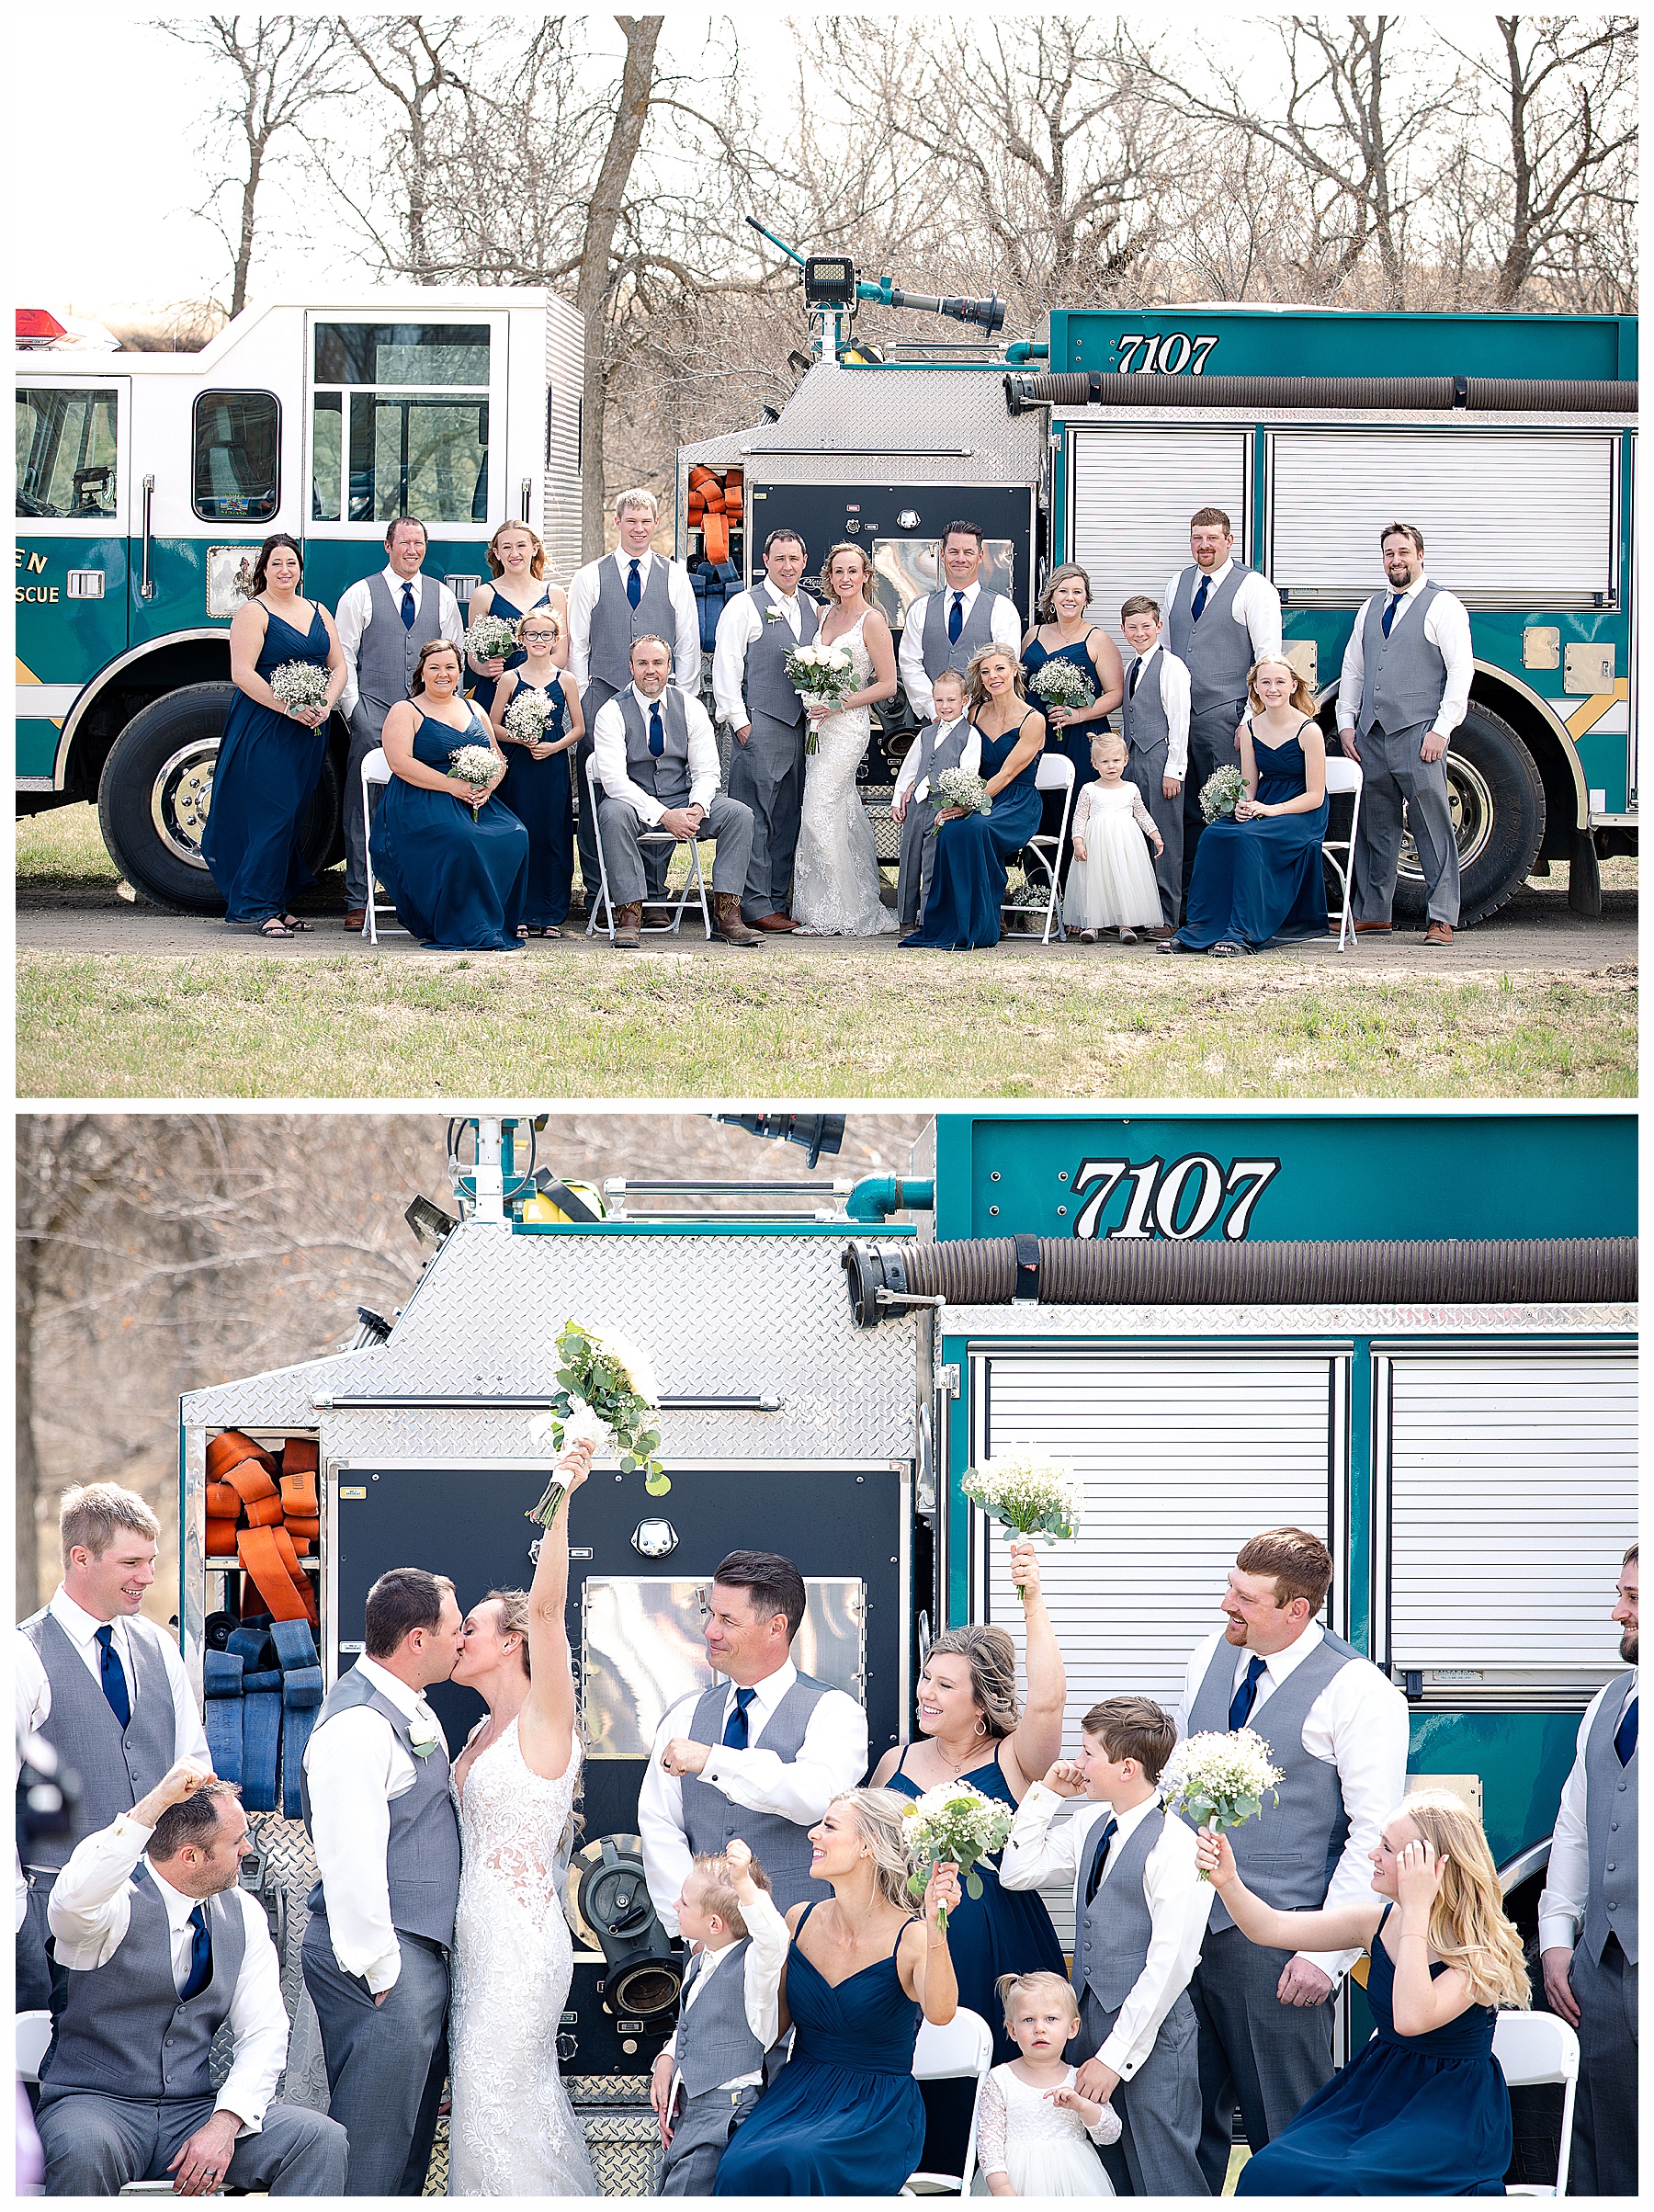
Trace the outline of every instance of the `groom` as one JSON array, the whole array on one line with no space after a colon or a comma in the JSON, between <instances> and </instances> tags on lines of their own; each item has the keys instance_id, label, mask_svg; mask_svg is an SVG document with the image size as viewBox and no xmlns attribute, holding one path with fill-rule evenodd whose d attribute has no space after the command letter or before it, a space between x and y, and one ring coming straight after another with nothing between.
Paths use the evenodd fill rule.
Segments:
<instances>
[{"instance_id":1,"label":"groom","mask_svg":"<svg viewBox=\"0 0 1654 2212\"><path fill-rule=\"evenodd\" d=\"M460 1849L444 1733L422 1692L450 1676L459 1653L461 1618L450 1580L416 1568L396 1568L379 1577L366 1600L365 1654L327 1695L304 1756L300 1795L319 1867L301 1952L303 1979L318 2013L330 2093L328 2113L348 2130L350 2196L420 2195L424 2190L446 2070L449 1960L459 1888Z\"/></svg>"},{"instance_id":2,"label":"groom","mask_svg":"<svg viewBox=\"0 0 1654 2212\"><path fill-rule=\"evenodd\" d=\"M765 580L729 601L717 627L712 683L719 716L729 723L734 741L728 780L729 797L751 809L754 829L741 913L747 925L765 931L789 932L796 926L787 913L805 777L806 709L787 674L785 655L796 646L815 641L821 610L799 587L807 557L803 539L791 528L776 527L764 543Z\"/></svg>"}]
</instances>

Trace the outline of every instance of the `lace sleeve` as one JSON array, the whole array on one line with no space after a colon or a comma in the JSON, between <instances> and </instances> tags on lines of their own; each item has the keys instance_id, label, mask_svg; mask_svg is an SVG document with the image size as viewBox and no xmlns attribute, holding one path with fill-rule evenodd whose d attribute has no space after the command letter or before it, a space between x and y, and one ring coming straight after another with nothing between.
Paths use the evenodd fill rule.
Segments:
<instances>
[{"instance_id":1,"label":"lace sleeve","mask_svg":"<svg viewBox=\"0 0 1654 2212\"><path fill-rule=\"evenodd\" d=\"M1082 835L1089 822L1092 811L1092 794L1095 785L1088 781L1082 790L1075 803L1071 822L1071 835Z\"/></svg>"},{"instance_id":2,"label":"lace sleeve","mask_svg":"<svg viewBox=\"0 0 1654 2212\"><path fill-rule=\"evenodd\" d=\"M984 2176L1006 2172L1007 2116L999 2067L991 2071L982 2086L977 2110L977 2159L980 2171Z\"/></svg>"},{"instance_id":3,"label":"lace sleeve","mask_svg":"<svg viewBox=\"0 0 1654 2212\"><path fill-rule=\"evenodd\" d=\"M1158 835L1157 828L1140 793L1136 786L1132 786L1132 811L1135 822L1145 835L1151 843Z\"/></svg>"}]
</instances>

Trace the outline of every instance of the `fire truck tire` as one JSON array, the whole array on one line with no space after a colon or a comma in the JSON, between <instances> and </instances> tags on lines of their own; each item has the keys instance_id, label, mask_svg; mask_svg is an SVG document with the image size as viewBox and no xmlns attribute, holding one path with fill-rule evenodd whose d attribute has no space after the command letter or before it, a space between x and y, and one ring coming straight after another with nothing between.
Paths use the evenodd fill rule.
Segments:
<instances>
[{"instance_id":1,"label":"fire truck tire","mask_svg":"<svg viewBox=\"0 0 1654 2212\"><path fill-rule=\"evenodd\" d=\"M97 798L103 839L122 877L147 902L178 913L221 913L224 902L199 856L198 842L210 798L211 769L234 689L227 683L210 682L182 687L144 707L123 730L105 764ZM334 857L341 817L342 790L338 765L330 747L306 826L304 853L312 868L322 869Z\"/></svg>"},{"instance_id":2,"label":"fire truck tire","mask_svg":"<svg viewBox=\"0 0 1654 2212\"><path fill-rule=\"evenodd\" d=\"M1546 797L1541 775L1527 746L1509 723L1482 705L1474 701L1452 740L1446 766L1460 856L1461 925L1478 923L1504 905L1524 883L1539 854L1546 828ZM1423 920L1428 896L1410 838L1404 838L1393 908L1398 919Z\"/></svg>"}]
</instances>

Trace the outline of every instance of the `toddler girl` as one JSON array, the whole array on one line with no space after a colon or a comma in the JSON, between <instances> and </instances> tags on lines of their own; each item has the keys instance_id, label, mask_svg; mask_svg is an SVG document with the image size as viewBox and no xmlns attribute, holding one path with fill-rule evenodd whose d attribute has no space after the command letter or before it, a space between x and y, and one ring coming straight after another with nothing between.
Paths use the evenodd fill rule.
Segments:
<instances>
[{"instance_id":1,"label":"toddler girl","mask_svg":"<svg viewBox=\"0 0 1654 2212\"><path fill-rule=\"evenodd\" d=\"M1023 2055L991 2070L979 2103L977 2153L980 2177L972 2191L1000 2196L1097 2196L1116 2194L1091 2145L1117 2141L1122 2123L1111 2105L1086 2100L1075 2090L1075 2070L1062 2059L1064 2046L1080 2029L1080 2017L1072 1988L1060 1975L1044 1971L1000 1978L995 1988L1004 2006L1006 2027Z\"/></svg>"},{"instance_id":2,"label":"toddler girl","mask_svg":"<svg viewBox=\"0 0 1654 2212\"><path fill-rule=\"evenodd\" d=\"M1062 907L1065 925L1078 928L1082 943L1094 943L1100 928L1115 927L1122 943L1136 942L1137 927L1157 928L1161 921L1161 906L1154 871L1144 840L1159 854L1164 843L1136 787L1125 780L1129 754L1123 737L1105 730L1092 743L1091 756L1097 774L1080 792L1071 823L1075 864L1071 869Z\"/></svg>"}]
</instances>

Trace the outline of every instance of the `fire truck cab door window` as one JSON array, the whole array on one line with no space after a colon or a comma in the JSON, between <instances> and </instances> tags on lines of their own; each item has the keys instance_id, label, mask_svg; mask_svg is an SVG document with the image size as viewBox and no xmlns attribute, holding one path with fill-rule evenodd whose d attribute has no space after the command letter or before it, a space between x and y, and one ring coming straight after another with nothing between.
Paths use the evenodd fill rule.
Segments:
<instances>
[{"instance_id":1,"label":"fire truck cab door window","mask_svg":"<svg viewBox=\"0 0 1654 2212\"><path fill-rule=\"evenodd\" d=\"M269 392L217 391L202 392L195 402L193 437L194 512L204 520L246 522L269 520L279 505L279 403Z\"/></svg>"},{"instance_id":2,"label":"fire truck cab door window","mask_svg":"<svg viewBox=\"0 0 1654 2212\"><path fill-rule=\"evenodd\" d=\"M112 389L71 389L46 387L18 390L16 403L17 516L20 519L113 519L118 514L118 393Z\"/></svg>"},{"instance_id":3,"label":"fire truck cab door window","mask_svg":"<svg viewBox=\"0 0 1654 2212\"><path fill-rule=\"evenodd\" d=\"M313 358L312 519L381 524L403 513L416 514L428 524L485 524L489 515L489 454L492 334L488 323L384 323L325 322L315 325Z\"/></svg>"},{"instance_id":4,"label":"fire truck cab door window","mask_svg":"<svg viewBox=\"0 0 1654 2212\"><path fill-rule=\"evenodd\" d=\"M323 323L316 325L314 380L319 385L416 388L472 388L486 392L490 379L490 333L487 325Z\"/></svg>"},{"instance_id":5,"label":"fire truck cab door window","mask_svg":"<svg viewBox=\"0 0 1654 2212\"><path fill-rule=\"evenodd\" d=\"M350 395L349 520L383 522L402 514L415 514L427 522L486 521L489 421L488 399L450 400L433 397L354 392Z\"/></svg>"}]
</instances>

